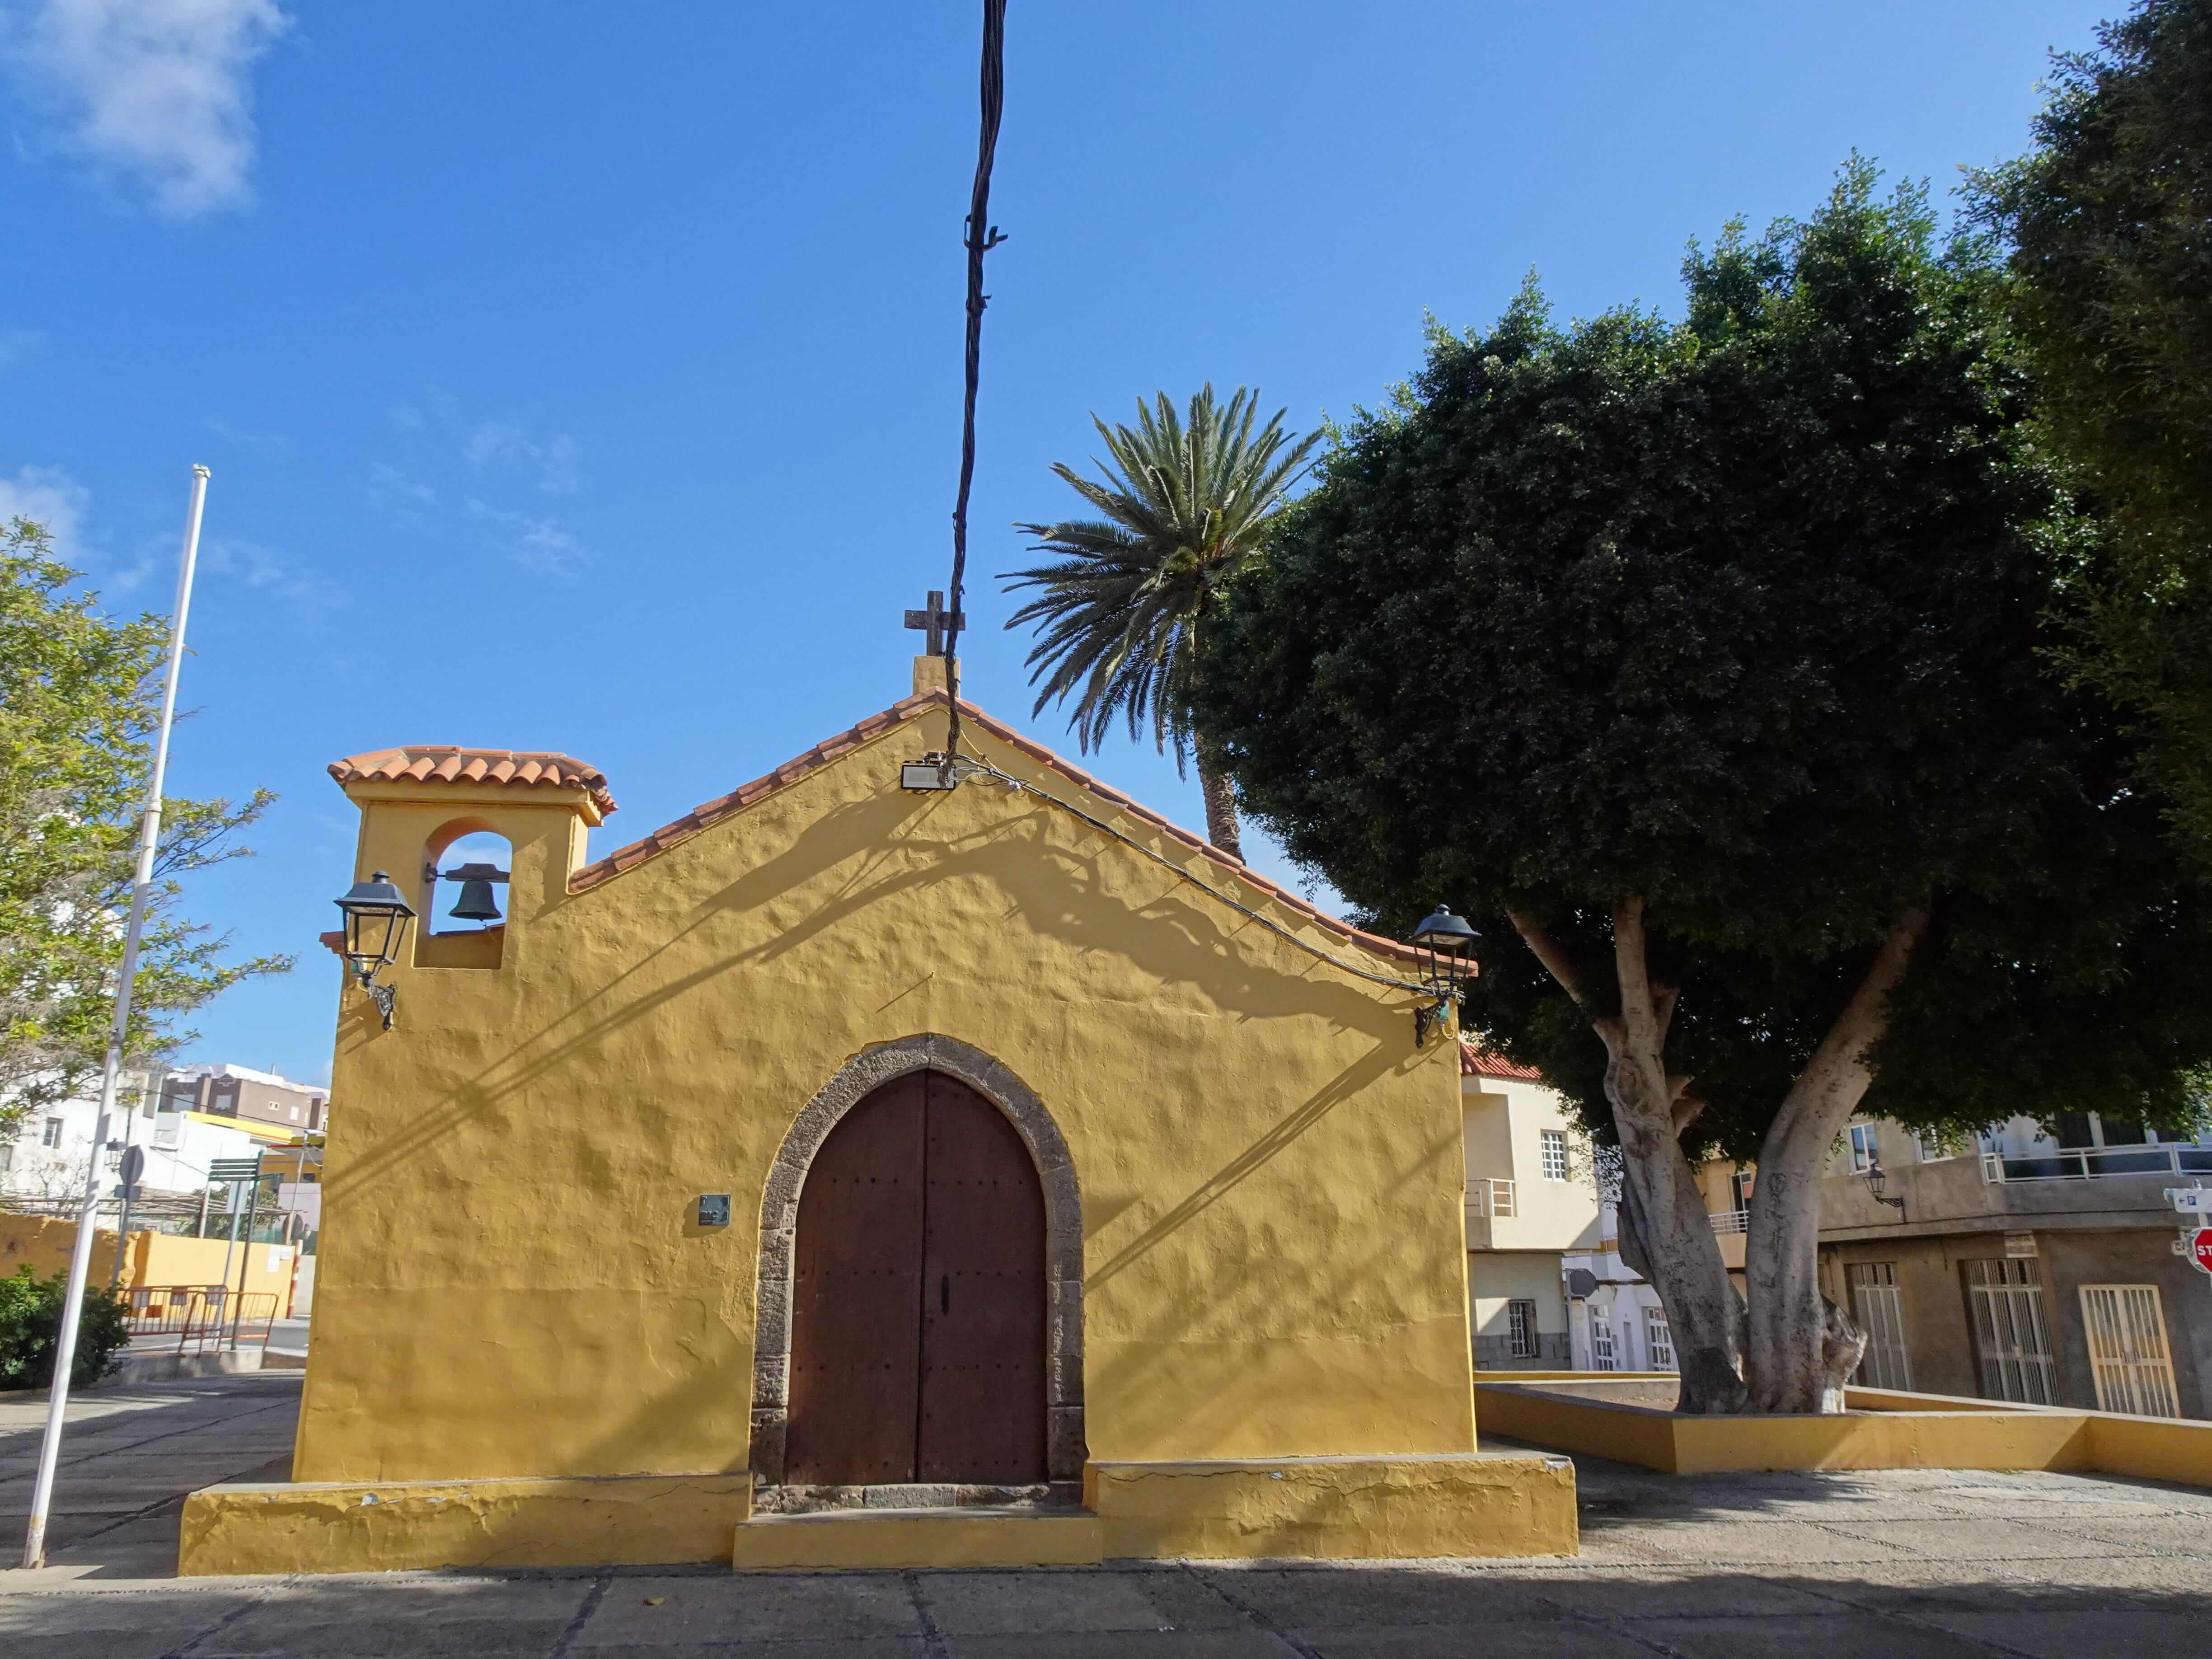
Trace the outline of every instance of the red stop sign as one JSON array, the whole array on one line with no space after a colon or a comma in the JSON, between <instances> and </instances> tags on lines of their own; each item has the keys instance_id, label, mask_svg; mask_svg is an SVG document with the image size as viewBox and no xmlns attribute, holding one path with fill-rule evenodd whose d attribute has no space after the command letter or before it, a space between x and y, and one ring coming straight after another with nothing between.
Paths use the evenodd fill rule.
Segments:
<instances>
[{"instance_id":1,"label":"red stop sign","mask_svg":"<svg viewBox=\"0 0 2212 1659\"><path fill-rule=\"evenodd\" d=\"M2202 1271L2212 1275L2212 1226L2200 1229L2194 1236L2192 1242L2191 1258L2196 1267Z\"/></svg>"}]
</instances>

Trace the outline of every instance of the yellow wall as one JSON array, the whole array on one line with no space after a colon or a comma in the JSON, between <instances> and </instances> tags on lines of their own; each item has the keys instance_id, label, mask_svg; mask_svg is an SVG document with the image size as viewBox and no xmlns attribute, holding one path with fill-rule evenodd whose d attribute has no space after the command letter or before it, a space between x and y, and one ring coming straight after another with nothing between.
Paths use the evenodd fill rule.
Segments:
<instances>
[{"instance_id":1,"label":"yellow wall","mask_svg":"<svg viewBox=\"0 0 2212 1659\"><path fill-rule=\"evenodd\" d=\"M1413 1048L1413 997L1325 966L1054 807L978 781L946 794L899 792L896 763L944 744L945 718L934 708L601 884L569 892L588 811L580 792L356 783L364 815L356 872L416 871L431 837L464 817L508 837L515 859L500 969L397 967L398 1029L383 1033L367 1000L349 991L341 1004L319 1279L295 1478L374 1480L737 1470L746 1468L759 1209L764 1176L796 1113L844 1065L873 1043L938 1032L991 1054L1039 1096L1067 1141L1083 1202L1087 1434L1093 1457L1132 1460L1462 1452L1474 1448L1455 1051L1447 1040ZM1080 803L1218 884L1235 878L1140 820L1087 796ZM1079 787L970 726L970 747L1066 799ZM732 1226L703 1233L691 1224L698 1194L734 1194ZM1316 929L1311 937L1380 972L1406 971Z\"/></svg>"},{"instance_id":2,"label":"yellow wall","mask_svg":"<svg viewBox=\"0 0 2212 1659\"><path fill-rule=\"evenodd\" d=\"M122 1282L125 1287L214 1285L223 1282L226 1242L133 1231L125 1249ZM12 1273L27 1261L42 1278L67 1271L76 1237L75 1222L0 1211L0 1274ZM276 1291L280 1317L288 1308L291 1286L291 1252L278 1256L271 1270L271 1247L256 1244L240 1247L246 1258L242 1273L236 1255L231 1258L228 1285L246 1291ZM115 1266L116 1235L112 1231L96 1230L90 1262L91 1283L106 1285Z\"/></svg>"}]
</instances>

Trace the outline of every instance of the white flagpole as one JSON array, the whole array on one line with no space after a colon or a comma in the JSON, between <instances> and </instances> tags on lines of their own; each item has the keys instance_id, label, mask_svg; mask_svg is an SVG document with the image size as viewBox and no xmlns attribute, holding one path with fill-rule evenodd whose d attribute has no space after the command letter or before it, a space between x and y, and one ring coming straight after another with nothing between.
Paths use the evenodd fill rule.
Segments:
<instances>
[{"instance_id":1,"label":"white flagpole","mask_svg":"<svg viewBox=\"0 0 2212 1659\"><path fill-rule=\"evenodd\" d=\"M104 1059L99 1113L61 1317L56 1359L23 1557L26 1569L44 1566L46 1528L58 1463L100 1194L100 1180L131 1016L135 977L159 838L167 751L176 703L186 624L210 471L205 465L194 465L153 764L141 826L136 869L111 1032Z\"/></svg>"}]
</instances>

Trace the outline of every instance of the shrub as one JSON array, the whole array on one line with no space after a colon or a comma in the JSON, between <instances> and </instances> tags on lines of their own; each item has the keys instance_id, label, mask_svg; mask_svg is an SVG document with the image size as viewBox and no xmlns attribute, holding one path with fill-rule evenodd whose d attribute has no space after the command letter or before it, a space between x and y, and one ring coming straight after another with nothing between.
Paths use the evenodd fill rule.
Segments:
<instances>
[{"instance_id":1,"label":"shrub","mask_svg":"<svg viewBox=\"0 0 2212 1659\"><path fill-rule=\"evenodd\" d=\"M66 1291L66 1275L61 1273L42 1280L27 1263L10 1277L0 1278L0 1389L42 1389L51 1384ZM100 1380L117 1367L114 1353L129 1341L125 1299L105 1286L87 1286L70 1376L72 1387L87 1386Z\"/></svg>"}]
</instances>

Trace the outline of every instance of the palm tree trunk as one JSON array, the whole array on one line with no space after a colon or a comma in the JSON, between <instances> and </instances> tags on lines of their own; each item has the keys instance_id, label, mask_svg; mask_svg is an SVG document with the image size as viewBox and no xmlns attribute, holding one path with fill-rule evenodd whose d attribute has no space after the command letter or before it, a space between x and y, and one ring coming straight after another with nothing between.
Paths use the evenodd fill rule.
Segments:
<instances>
[{"instance_id":1,"label":"palm tree trunk","mask_svg":"<svg viewBox=\"0 0 2212 1659\"><path fill-rule=\"evenodd\" d=\"M1206 811L1209 841L1216 848L1243 863L1240 830L1231 784L1220 763L1218 753L1201 735L1196 741L1196 763Z\"/></svg>"}]
</instances>

